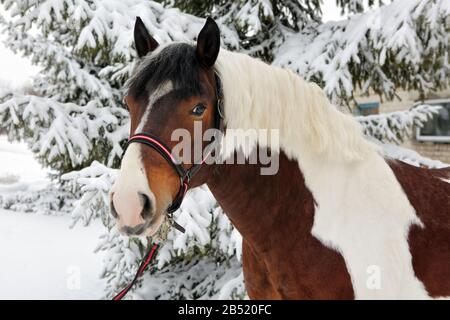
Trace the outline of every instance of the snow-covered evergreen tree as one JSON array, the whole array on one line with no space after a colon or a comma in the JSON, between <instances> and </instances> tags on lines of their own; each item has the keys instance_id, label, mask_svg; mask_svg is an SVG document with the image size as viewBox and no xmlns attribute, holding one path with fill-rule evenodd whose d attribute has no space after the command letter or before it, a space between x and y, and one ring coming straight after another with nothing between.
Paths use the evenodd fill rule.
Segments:
<instances>
[{"instance_id":1,"label":"snow-covered evergreen tree","mask_svg":"<svg viewBox=\"0 0 450 320\"><path fill-rule=\"evenodd\" d=\"M150 31L160 43L194 40L205 21L201 18L212 13L220 24L223 46L264 58L269 62L292 69L308 79L319 82L334 101L340 103L351 101L354 91L375 92L391 100L397 88L416 89L423 94L430 90L448 85L450 70L449 55L449 25L450 3L445 0L396 0L388 6L362 13L364 0L336 0L342 9L354 14L348 20L321 24L320 0L276 1L257 0L237 1L189 1L97 0L0 0L12 17L0 19L7 37L5 43L11 49L28 57L43 70L34 80L33 94L4 94L0 104L0 128L6 129L11 139L24 139L41 162L54 170L58 187L80 199L74 203L69 201L74 221L88 225L92 219L100 218L108 229L97 248L106 253L103 276L107 281L105 296L110 296L130 280L148 244L146 240L131 240L118 235L109 216L107 194L114 180L129 126L128 114L122 104L122 86L132 71L136 55L132 41L132 29L136 16L140 16ZM178 222L186 228L186 235L170 229L155 262L156 271L149 271L144 278L142 287L134 292L134 298L243 298L245 294L240 263L241 239L205 186L191 191L176 214ZM381 141L398 143L410 130L412 125L424 122L435 110L424 105L409 112L359 119L368 134ZM14 208L14 198L0 202ZM371 5L379 2L370 0Z\"/></svg>"},{"instance_id":2,"label":"snow-covered evergreen tree","mask_svg":"<svg viewBox=\"0 0 450 320\"><path fill-rule=\"evenodd\" d=\"M423 95L429 92L449 85L450 73L449 58L450 2L445 0L396 0L388 5L364 13L365 4L371 5L383 4L383 0L335 0L343 11L358 14L351 15L350 19L337 22L321 23L321 0L307 0L269 1L265 0L225 1L208 0L199 2L195 0L166 0L162 2L179 7L198 16L206 17L211 14L237 32L241 49L253 56L258 56L269 62L292 69L307 79L320 83L335 103L352 101L355 90L365 93L374 92L391 100L396 96L396 89L417 90Z\"/></svg>"},{"instance_id":3,"label":"snow-covered evergreen tree","mask_svg":"<svg viewBox=\"0 0 450 320\"><path fill-rule=\"evenodd\" d=\"M450 24L450 1L441 0L395 0L391 4L366 12L353 15L347 20L323 24L319 26L310 25L297 34L287 30L285 40L275 53L275 64L293 69L306 78L321 83L327 93L335 102L352 100L355 92L369 93L373 92L390 100L395 99L397 89L418 90L423 97L431 91L449 86L450 81L450 40L449 36ZM354 0L347 3L355 3L363 1Z\"/></svg>"},{"instance_id":4,"label":"snow-covered evergreen tree","mask_svg":"<svg viewBox=\"0 0 450 320\"><path fill-rule=\"evenodd\" d=\"M362 125L365 135L372 137L381 142L400 144L404 142L405 138L411 136L414 127L422 127L423 123L427 122L433 115L439 113L440 107L436 106L424 105L420 105L406 111L399 111L387 114L372 115L366 116L358 116L357 119Z\"/></svg>"}]
</instances>

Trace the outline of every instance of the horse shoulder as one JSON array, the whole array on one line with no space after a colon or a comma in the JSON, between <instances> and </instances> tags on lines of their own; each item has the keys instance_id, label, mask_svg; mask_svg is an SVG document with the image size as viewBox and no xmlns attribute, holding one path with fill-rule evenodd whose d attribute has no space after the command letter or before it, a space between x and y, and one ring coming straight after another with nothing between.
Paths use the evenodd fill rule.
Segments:
<instances>
[{"instance_id":1,"label":"horse shoulder","mask_svg":"<svg viewBox=\"0 0 450 320\"><path fill-rule=\"evenodd\" d=\"M247 293L250 299L266 300L281 299L281 297L273 286L269 278L267 268L266 268L263 260L258 258L254 251L248 242L243 239L242 248L243 252L242 255L243 271Z\"/></svg>"},{"instance_id":2,"label":"horse shoulder","mask_svg":"<svg viewBox=\"0 0 450 320\"><path fill-rule=\"evenodd\" d=\"M408 241L412 257L413 268L416 275L423 283L430 297L450 297L450 247L450 184L447 179L450 178L450 168L432 170L413 166L396 160L389 160L388 163L395 175L416 212L417 217L421 220L422 226L414 225L409 229Z\"/></svg>"}]
</instances>

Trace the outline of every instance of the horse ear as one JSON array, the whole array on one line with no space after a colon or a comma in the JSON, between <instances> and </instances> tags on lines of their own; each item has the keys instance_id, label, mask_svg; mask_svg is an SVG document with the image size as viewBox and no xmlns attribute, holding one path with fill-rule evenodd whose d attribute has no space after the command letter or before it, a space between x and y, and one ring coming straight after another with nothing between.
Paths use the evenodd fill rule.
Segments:
<instances>
[{"instance_id":1,"label":"horse ear","mask_svg":"<svg viewBox=\"0 0 450 320\"><path fill-rule=\"evenodd\" d=\"M134 39L137 52L139 57L142 57L155 50L159 45L159 44L149 33L140 17L136 17L136 20L134 28Z\"/></svg>"},{"instance_id":2,"label":"horse ear","mask_svg":"<svg viewBox=\"0 0 450 320\"><path fill-rule=\"evenodd\" d=\"M220 32L219 28L216 23L212 18L208 17L204 26L198 35L196 53L197 57L203 66L207 68L211 68L214 64L217 58L220 48Z\"/></svg>"}]
</instances>

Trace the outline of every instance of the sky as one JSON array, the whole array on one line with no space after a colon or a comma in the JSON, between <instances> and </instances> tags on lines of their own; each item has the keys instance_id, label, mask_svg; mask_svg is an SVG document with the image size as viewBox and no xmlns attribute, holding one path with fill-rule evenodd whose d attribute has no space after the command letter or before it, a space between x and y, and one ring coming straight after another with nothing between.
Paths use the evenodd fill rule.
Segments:
<instances>
[{"instance_id":1,"label":"sky","mask_svg":"<svg viewBox=\"0 0 450 320\"><path fill-rule=\"evenodd\" d=\"M15 54L4 46L3 43L5 36L0 34L0 81L8 84L13 87L17 87L30 82L30 78L40 70L36 66L32 66L31 62L28 59L24 58L19 54ZM338 20L343 18L340 14L340 10L336 7L335 0L323 0L323 4L322 8L323 12L323 21ZM3 5L0 5L0 14L4 15Z\"/></svg>"},{"instance_id":2,"label":"sky","mask_svg":"<svg viewBox=\"0 0 450 320\"><path fill-rule=\"evenodd\" d=\"M340 9L336 7L336 0L323 0L322 10L323 16L323 20L324 22L340 20L344 18L343 17L340 13Z\"/></svg>"},{"instance_id":3,"label":"sky","mask_svg":"<svg viewBox=\"0 0 450 320\"><path fill-rule=\"evenodd\" d=\"M25 83L29 82L30 77L38 72L38 68L31 65L30 61L20 56L15 54L3 45L3 38L5 37L0 37L0 69L1 71L0 78L3 82L8 84L13 87L17 87Z\"/></svg>"},{"instance_id":4,"label":"sky","mask_svg":"<svg viewBox=\"0 0 450 320\"><path fill-rule=\"evenodd\" d=\"M0 81L13 87L17 87L22 85L30 81L30 77L37 73L39 69L31 64L31 62L27 59L23 58L20 54L16 54L4 46L5 35L0 33ZM7 13L3 10L3 5L0 5L0 14L3 16L8 17Z\"/></svg>"}]
</instances>

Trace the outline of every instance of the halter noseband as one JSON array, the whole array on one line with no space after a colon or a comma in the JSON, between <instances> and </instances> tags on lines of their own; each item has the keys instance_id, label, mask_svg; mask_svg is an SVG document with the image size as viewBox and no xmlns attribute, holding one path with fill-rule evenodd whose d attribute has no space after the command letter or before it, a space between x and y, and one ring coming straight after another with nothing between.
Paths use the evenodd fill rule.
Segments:
<instances>
[{"instance_id":1,"label":"halter noseband","mask_svg":"<svg viewBox=\"0 0 450 320\"><path fill-rule=\"evenodd\" d=\"M205 148L202 153L207 154L201 159L200 163L194 161L194 163L190 168L185 169L180 161L179 161L173 156L170 148L162 141L158 137L146 132L141 132L130 137L124 148L123 155L131 143L141 143L155 150L169 163L179 176L180 180L180 187L178 192L171 204L167 209L167 213L172 221L172 225L178 230L184 233L185 229L176 222L173 218L173 214L181 205L187 191L189 182L200 169L202 165L219 142L219 138L216 136L218 132L215 132L210 143ZM222 133L223 128L223 117L221 109L221 99L222 95L220 78L215 73L216 89L216 96L215 129Z\"/></svg>"}]
</instances>

